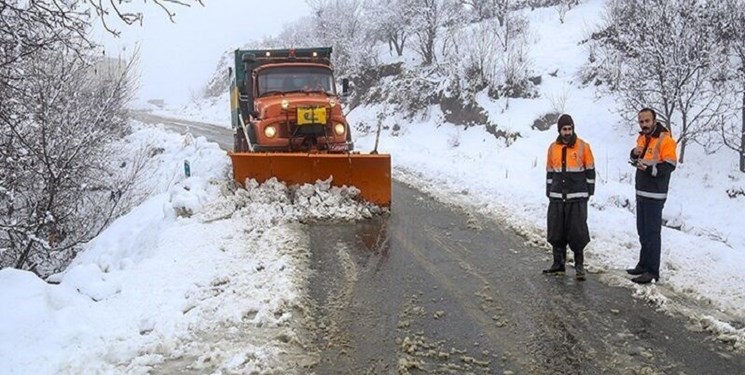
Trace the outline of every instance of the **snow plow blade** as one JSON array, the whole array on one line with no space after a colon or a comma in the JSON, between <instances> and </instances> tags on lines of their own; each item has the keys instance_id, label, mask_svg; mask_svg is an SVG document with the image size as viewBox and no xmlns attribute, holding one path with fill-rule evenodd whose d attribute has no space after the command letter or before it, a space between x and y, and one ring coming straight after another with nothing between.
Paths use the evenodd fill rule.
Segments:
<instances>
[{"instance_id":1,"label":"snow plow blade","mask_svg":"<svg viewBox=\"0 0 745 375\"><path fill-rule=\"evenodd\" d=\"M298 153L237 153L229 152L232 161L234 180L244 186L246 179L254 179L261 183L273 177L289 185L309 183L313 184L318 180L326 180L333 176L332 186L354 186L359 189L362 199L369 202L380 206L389 207L391 203L391 162L389 154L320 154Z\"/></svg>"}]
</instances>

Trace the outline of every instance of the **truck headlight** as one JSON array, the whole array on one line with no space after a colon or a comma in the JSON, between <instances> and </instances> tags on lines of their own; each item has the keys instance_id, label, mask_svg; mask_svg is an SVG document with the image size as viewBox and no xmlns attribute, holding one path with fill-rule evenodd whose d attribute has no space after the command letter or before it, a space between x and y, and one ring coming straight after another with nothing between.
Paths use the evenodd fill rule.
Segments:
<instances>
[{"instance_id":1,"label":"truck headlight","mask_svg":"<svg viewBox=\"0 0 745 375\"><path fill-rule=\"evenodd\" d=\"M334 98L329 99L329 103L328 101L330 107L333 108L336 106L337 102Z\"/></svg>"},{"instance_id":2,"label":"truck headlight","mask_svg":"<svg viewBox=\"0 0 745 375\"><path fill-rule=\"evenodd\" d=\"M289 101L287 99L283 99L280 104L282 109L287 110L289 107Z\"/></svg>"},{"instance_id":3,"label":"truck headlight","mask_svg":"<svg viewBox=\"0 0 745 375\"><path fill-rule=\"evenodd\" d=\"M271 138L275 137L277 133L277 129L273 126L268 126L264 128L264 133L266 137Z\"/></svg>"},{"instance_id":4,"label":"truck headlight","mask_svg":"<svg viewBox=\"0 0 745 375\"><path fill-rule=\"evenodd\" d=\"M334 128L336 135L341 135L345 133L345 129L346 129L345 125L341 123L335 123Z\"/></svg>"}]
</instances>

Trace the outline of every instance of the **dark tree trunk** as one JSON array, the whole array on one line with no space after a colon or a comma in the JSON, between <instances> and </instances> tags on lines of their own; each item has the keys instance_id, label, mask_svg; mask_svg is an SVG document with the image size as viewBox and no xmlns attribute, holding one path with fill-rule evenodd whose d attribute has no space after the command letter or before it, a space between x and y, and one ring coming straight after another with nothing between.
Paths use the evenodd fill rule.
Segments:
<instances>
[{"instance_id":1,"label":"dark tree trunk","mask_svg":"<svg viewBox=\"0 0 745 375\"><path fill-rule=\"evenodd\" d=\"M739 155L739 167L741 172L745 172L745 89L742 96L741 122L742 120L741 127L741 134L740 147L738 151Z\"/></svg>"},{"instance_id":2,"label":"dark tree trunk","mask_svg":"<svg viewBox=\"0 0 745 375\"><path fill-rule=\"evenodd\" d=\"M684 111L682 114L682 129L678 143L680 147L680 152L678 156L678 163L684 163L685 157L686 148L688 140L688 131L689 125L687 120L687 116ZM670 120L668 117L668 127L672 135Z\"/></svg>"},{"instance_id":3,"label":"dark tree trunk","mask_svg":"<svg viewBox=\"0 0 745 375\"><path fill-rule=\"evenodd\" d=\"M399 35L398 33L394 33L389 35L389 47L392 45L395 50L398 57L401 57L403 53L406 36L404 35Z\"/></svg>"}]
</instances>

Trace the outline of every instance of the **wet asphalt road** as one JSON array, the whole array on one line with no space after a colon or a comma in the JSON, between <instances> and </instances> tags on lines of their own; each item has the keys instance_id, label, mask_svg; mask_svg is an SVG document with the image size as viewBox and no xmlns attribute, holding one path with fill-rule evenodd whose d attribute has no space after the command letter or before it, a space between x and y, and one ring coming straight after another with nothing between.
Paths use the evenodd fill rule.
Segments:
<instances>
[{"instance_id":1,"label":"wet asphalt road","mask_svg":"<svg viewBox=\"0 0 745 375\"><path fill-rule=\"evenodd\" d=\"M132 116L137 120L153 125L161 125L167 130L179 133L183 133L188 129L194 136L203 136L212 142L218 143L220 147L226 150L232 150L233 146L233 138L229 123L220 126L203 122L169 118L152 114L145 112L132 112Z\"/></svg>"},{"instance_id":2,"label":"wet asphalt road","mask_svg":"<svg viewBox=\"0 0 745 375\"><path fill-rule=\"evenodd\" d=\"M309 291L314 304L309 333L322 360L308 371L319 374L401 374L462 373L487 374L745 374L745 356L730 351L709 335L687 329L685 318L667 316L643 301L632 298L628 289L611 287L599 282L590 273L586 282L575 282L571 268L564 277L545 276L539 271L548 265L544 250L526 247L520 237L505 230L495 221L442 204L412 188L394 181L392 211L389 215L358 223L308 226L313 256ZM227 149L233 145L230 130L188 121L192 132L218 142ZM183 131L184 121L170 122L162 118L146 116L147 122L165 122L175 130Z\"/></svg>"},{"instance_id":3,"label":"wet asphalt road","mask_svg":"<svg viewBox=\"0 0 745 375\"><path fill-rule=\"evenodd\" d=\"M319 330L317 341L324 354L316 370L319 374L457 373L504 374L741 374L745 368L745 357L730 352L706 334L687 330L684 321L655 311L654 307L631 297L629 289L610 287L595 280L591 274L586 282L576 282L570 269L565 277L545 276L539 271L547 265L542 250L526 247L518 236L503 230L492 220L446 206L411 188L394 182L392 214L364 223L331 226L317 225L310 228L313 265L317 272L312 280L312 296L317 302L317 319L325 329Z\"/></svg>"}]
</instances>

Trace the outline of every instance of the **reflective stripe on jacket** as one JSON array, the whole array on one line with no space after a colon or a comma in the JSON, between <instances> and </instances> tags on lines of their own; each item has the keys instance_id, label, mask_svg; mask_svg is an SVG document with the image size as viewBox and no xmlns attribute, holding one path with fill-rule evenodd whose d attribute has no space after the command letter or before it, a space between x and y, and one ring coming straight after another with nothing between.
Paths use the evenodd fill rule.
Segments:
<instances>
[{"instance_id":1,"label":"reflective stripe on jacket","mask_svg":"<svg viewBox=\"0 0 745 375\"><path fill-rule=\"evenodd\" d=\"M658 122L650 135L640 134L637 140L637 148L643 152L642 157L635 157L632 149L631 158L636 160L649 167L644 171L637 169L635 179L636 195L648 198L665 200L667 196L671 172L675 169L677 164L676 143L670 133L663 125Z\"/></svg>"},{"instance_id":2,"label":"reflective stripe on jacket","mask_svg":"<svg viewBox=\"0 0 745 375\"><path fill-rule=\"evenodd\" d=\"M594 194L595 184L595 175L594 158L589 144L574 135L569 144L562 143L559 138L549 146L546 167L546 194L550 199L571 200L585 200Z\"/></svg>"}]
</instances>

